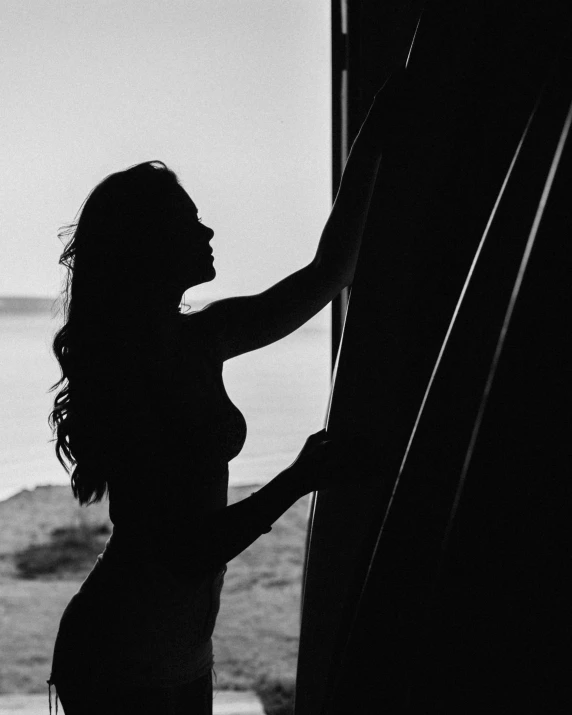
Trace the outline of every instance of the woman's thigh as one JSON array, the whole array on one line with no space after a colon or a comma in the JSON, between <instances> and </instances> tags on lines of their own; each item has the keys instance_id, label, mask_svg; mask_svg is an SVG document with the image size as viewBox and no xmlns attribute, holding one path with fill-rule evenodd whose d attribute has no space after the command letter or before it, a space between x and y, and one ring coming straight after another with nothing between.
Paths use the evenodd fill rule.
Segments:
<instances>
[{"instance_id":1,"label":"woman's thigh","mask_svg":"<svg viewBox=\"0 0 572 715\"><path fill-rule=\"evenodd\" d=\"M65 715L130 715L134 713L141 715L212 715L213 690L211 672L197 680L185 685L167 688L133 688L116 685L103 686L96 691L85 690L81 692L63 682L56 684L57 693Z\"/></svg>"}]
</instances>

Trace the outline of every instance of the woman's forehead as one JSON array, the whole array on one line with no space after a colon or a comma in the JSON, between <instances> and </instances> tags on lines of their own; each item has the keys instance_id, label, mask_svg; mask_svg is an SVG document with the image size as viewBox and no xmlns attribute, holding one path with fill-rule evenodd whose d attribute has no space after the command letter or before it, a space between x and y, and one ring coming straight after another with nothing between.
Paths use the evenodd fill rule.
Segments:
<instances>
[{"instance_id":1,"label":"woman's forehead","mask_svg":"<svg viewBox=\"0 0 572 715\"><path fill-rule=\"evenodd\" d=\"M178 192L180 197L180 205L186 214L187 213L192 214L193 217L198 215L198 210L195 204L187 192L181 187L179 187L180 191Z\"/></svg>"}]
</instances>

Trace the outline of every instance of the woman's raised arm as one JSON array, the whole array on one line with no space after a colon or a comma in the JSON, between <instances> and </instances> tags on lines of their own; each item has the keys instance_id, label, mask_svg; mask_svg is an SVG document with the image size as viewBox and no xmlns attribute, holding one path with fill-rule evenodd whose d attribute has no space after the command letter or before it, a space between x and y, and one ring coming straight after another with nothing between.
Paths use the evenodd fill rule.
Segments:
<instances>
[{"instance_id":1,"label":"woman's raised arm","mask_svg":"<svg viewBox=\"0 0 572 715\"><path fill-rule=\"evenodd\" d=\"M328 304L341 290L352 282L374 186L381 160L385 119L395 92L386 93L385 85L377 94L368 114L352 146L333 207L320 239L315 256L311 263L287 277L264 292L250 296L229 298L214 302L194 316L207 322L218 340L223 360L263 347L284 337L302 325ZM394 86L402 78L390 80Z\"/></svg>"}]
</instances>

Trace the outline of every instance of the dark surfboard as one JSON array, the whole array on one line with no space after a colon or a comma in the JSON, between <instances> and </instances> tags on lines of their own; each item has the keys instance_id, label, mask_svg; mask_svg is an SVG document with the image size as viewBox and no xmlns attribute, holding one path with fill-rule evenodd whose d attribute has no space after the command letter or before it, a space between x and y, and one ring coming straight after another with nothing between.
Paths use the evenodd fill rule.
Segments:
<instances>
[{"instance_id":1,"label":"dark surfboard","mask_svg":"<svg viewBox=\"0 0 572 715\"><path fill-rule=\"evenodd\" d=\"M375 458L358 469L379 474L377 486L359 486L359 475L348 475L348 488L319 493L313 504L305 580L296 700L296 715L355 711L366 712L385 698L389 712L404 712L404 642L397 641L399 610L394 611L393 627L394 667L387 667L393 655L379 640L388 624L371 617L386 583L392 583L391 599L412 597L420 570L409 580L399 556L399 542L392 542L396 560L386 559L387 569L374 567L379 545L410 438L430 378L468 274L506 176L566 28L553 24L560 8L536 17L530 8L515 22L514 15L478 2L460 4L447 2L428 4L420 24L408 71L411 111L401 118L383 163L349 305L327 424L332 435L353 436L357 445L367 444ZM364 3L361 31L371 44L360 54L371 58L375 9ZM415 533L416 521L409 522L404 510L396 535ZM434 492L419 489L417 505ZM364 87L373 82L362 64ZM421 530L415 544L426 537ZM398 572L401 586L394 588Z\"/></svg>"}]
</instances>

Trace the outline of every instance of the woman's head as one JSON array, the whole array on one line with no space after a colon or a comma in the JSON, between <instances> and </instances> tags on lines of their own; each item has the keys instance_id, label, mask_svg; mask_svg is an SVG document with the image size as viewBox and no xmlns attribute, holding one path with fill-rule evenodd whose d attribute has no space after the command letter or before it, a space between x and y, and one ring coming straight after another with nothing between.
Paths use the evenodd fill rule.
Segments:
<instances>
[{"instance_id":1,"label":"woman's head","mask_svg":"<svg viewBox=\"0 0 572 715\"><path fill-rule=\"evenodd\" d=\"M80 503L101 499L107 487L100 464L91 466L77 457L86 452L86 440L96 427L98 415L103 422L110 403L107 397L135 351L139 362L145 358L140 352L140 336L152 334L153 328L176 313L185 289L215 278L212 253L209 244L214 232L200 222L196 207L172 171L161 162L153 161L134 166L106 177L88 196L75 223L67 227L60 235L69 238L59 262L68 270L63 295L64 324L54 338L53 349L61 368L61 378L51 389L59 388L49 420L56 437L56 455L67 470L64 458L73 465L72 488ZM89 388L93 397L83 399Z\"/></svg>"},{"instance_id":2,"label":"woman's head","mask_svg":"<svg viewBox=\"0 0 572 715\"><path fill-rule=\"evenodd\" d=\"M104 291L114 302L119 310L133 304L136 292L138 300L148 298L151 305L172 304L176 294L178 303L186 288L214 279L215 274L208 242L214 233L200 223L195 205L181 186L175 174L162 163L157 161L143 163L108 176L92 191L82 207L78 221L67 230L73 235L60 259L71 271L71 299L85 297Z\"/></svg>"}]
</instances>

